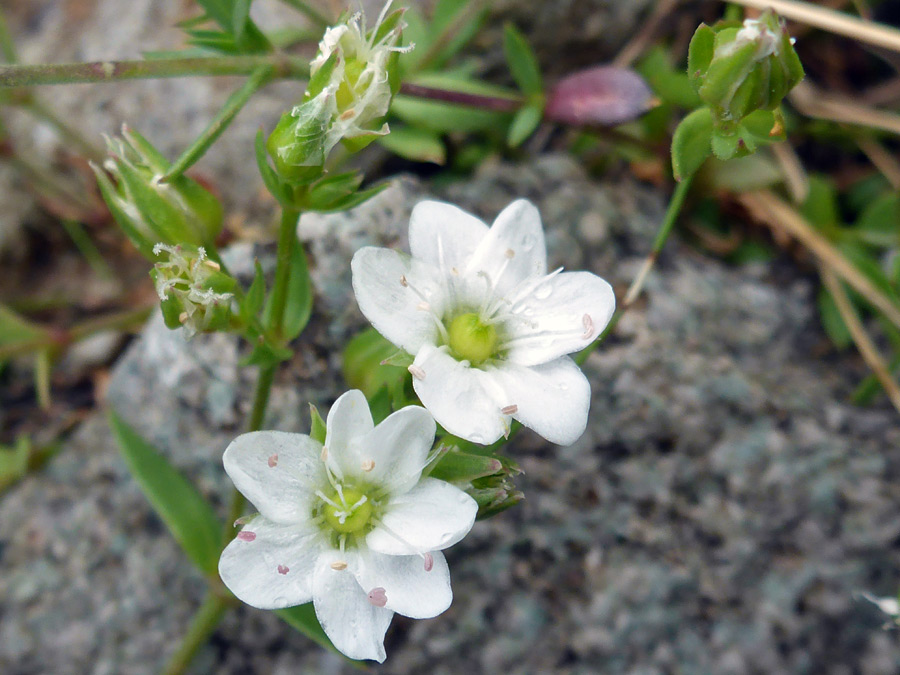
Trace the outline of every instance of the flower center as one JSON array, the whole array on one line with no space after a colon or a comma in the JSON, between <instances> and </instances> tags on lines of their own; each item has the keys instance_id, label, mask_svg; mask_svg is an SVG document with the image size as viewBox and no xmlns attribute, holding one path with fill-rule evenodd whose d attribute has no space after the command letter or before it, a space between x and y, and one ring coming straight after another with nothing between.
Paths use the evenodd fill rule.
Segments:
<instances>
[{"instance_id":1,"label":"flower center","mask_svg":"<svg viewBox=\"0 0 900 675\"><path fill-rule=\"evenodd\" d=\"M449 325L448 334L448 343L453 354L460 360L467 360L473 365L477 365L492 357L495 353L498 342L498 334L494 326L483 321L479 314L473 313L465 313L454 318Z\"/></svg>"},{"instance_id":2,"label":"flower center","mask_svg":"<svg viewBox=\"0 0 900 675\"><path fill-rule=\"evenodd\" d=\"M338 88L335 99L339 110L344 110L349 108L355 103L357 96L357 87L361 75L367 66L367 62L354 58L350 58L345 62L344 77Z\"/></svg>"},{"instance_id":3,"label":"flower center","mask_svg":"<svg viewBox=\"0 0 900 675\"><path fill-rule=\"evenodd\" d=\"M347 534L360 532L367 527L373 512L373 504L361 491L351 488L344 488L334 493L331 498L325 501L324 516L325 520L335 531Z\"/></svg>"}]
</instances>

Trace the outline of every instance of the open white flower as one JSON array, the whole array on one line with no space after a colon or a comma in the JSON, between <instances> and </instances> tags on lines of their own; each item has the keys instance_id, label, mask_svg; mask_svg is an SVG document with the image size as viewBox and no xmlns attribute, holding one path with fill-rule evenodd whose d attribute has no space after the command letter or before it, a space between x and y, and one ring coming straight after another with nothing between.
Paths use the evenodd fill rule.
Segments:
<instances>
[{"instance_id":1,"label":"open white flower","mask_svg":"<svg viewBox=\"0 0 900 675\"><path fill-rule=\"evenodd\" d=\"M478 506L469 495L447 482L421 476L429 462L436 424L426 409L410 406L394 413L375 427L364 394L355 390L343 394L329 411L325 447L307 435L270 431L241 434L224 452L224 468L236 486L260 511L225 549L219 563L219 573L226 586L243 602L262 609L284 608L312 601L321 626L337 648L351 658L385 660L383 638L394 612L414 618L432 618L448 608L452 598L448 567L441 551L462 539L472 527Z\"/></svg>"},{"instance_id":2,"label":"open white flower","mask_svg":"<svg viewBox=\"0 0 900 675\"><path fill-rule=\"evenodd\" d=\"M489 229L482 221L450 204L426 200L416 205L411 216L409 235L411 257L389 249L367 247L357 251L352 260L353 288L362 313L383 336L415 357L410 369L416 394L443 427L454 434L477 443L489 444L508 434L511 417L556 444L572 444L585 430L590 401L590 385L569 354L587 346L602 332L614 312L615 298L610 284L590 272L548 272L543 231L538 210L527 200L517 200L503 210Z\"/></svg>"}]
</instances>

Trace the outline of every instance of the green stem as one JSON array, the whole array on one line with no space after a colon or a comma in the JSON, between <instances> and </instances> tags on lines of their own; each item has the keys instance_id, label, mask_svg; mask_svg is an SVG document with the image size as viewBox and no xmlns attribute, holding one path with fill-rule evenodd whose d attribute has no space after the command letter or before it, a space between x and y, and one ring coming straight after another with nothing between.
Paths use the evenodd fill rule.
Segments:
<instances>
[{"instance_id":1,"label":"green stem","mask_svg":"<svg viewBox=\"0 0 900 675\"><path fill-rule=\"evenodd\" d=\"M271 66L275 77L304 79L309 75L308 62L282 54L260 55L187 58L152 59L147 60L92 62L62 64L0 65L0 87L32 86L37 85L110 82L134 79L201 76L252 75L262 66Z\"/></svg>"},{"instance_id":2,"label":"green stem","mask_svg":"<svg viewBox=\"0 0 900 675\"><path fill-rule=\"evenodd\" d=\"M281 337L283 318L287 297L288 282L290 277L290 267L293 249L296 244L296 227L301 213L297 210L285 206L282 211L277 248L277 260L274 284L271 296L271 304L272 310L269 319L269 331L276 339Z\"/></svg>"},{"instance_id":3,"label":"green stem","mask_svg":"<svg viewBox=\"0 0 900 675\"><path fill-rule=\"evenodd\" d=\"M185 172L188 168L199 160L224 131L247 102L257 91L271 81L274 73L272 66L267 65L258 67L242 86L230 96L222 108L200 135L181 155L161 178L161 182L167 182Z\"/></svg>"},{"instance_id":4,"label":"green stem","mask_svg":"<svg viewBox=\"0 0 900 675\"><path fill-rule=\"evenodd\" d=\"M693 174L683 179L677 186L670 201L662 223L655 239L651 252L645 260L641 269L629 288L621 304L616 310L601 335L587 347L576 354L574 358L579 365L583 365L589 356L605 339L614 329L624 313L633 303L639 295L645 282L669 236L682 208L693 178Z\"/></svg>"},{"instance_id":5,"label":"green stem","mask_svg":"<svg viewBox=\"0 0 900 675\"><path fill-rule=\"evenodd\" d=\"M222 596L208 590L203 603L195 614L189 627L178 649L170 659L163 671L164 675L175 675L185 672L190 663L201 646L206 643L219 624L228 606L227 600Z\"/></svg>"}]
</instances>

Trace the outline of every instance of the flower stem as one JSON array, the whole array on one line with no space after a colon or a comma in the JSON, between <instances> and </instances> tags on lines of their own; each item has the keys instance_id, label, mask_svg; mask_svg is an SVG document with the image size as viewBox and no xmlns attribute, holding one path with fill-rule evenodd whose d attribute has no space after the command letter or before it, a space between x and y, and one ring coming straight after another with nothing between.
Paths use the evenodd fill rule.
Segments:
<instances>
[{"instance_id":1,"label":"flower stem","mask_svg":"<svg viewBox=\"0 0 900 675\"><path fill-rule=\"evenodd\" d=\"M251 75L261 66L270 66L273 70L274 77L303 79L309 76L308 62L281 54L236 56L175 58L121 61L104 61L62 64L0 65L0 87L31 86L35 85L110 82L134 79L200 76Z\"/></svg>"},{"instance_id":2,"label":"flower stem","mask_svg":"<svg viewBox=\"0 0 900 675\"><path fill-rule=\"evenodd\" d=\"M645 282L669 236L682 208L693 178L693 174L684 178L677 186L670 201L662 223L653 244L652 250L644 262L640 271L633 281L620 305L616 310L602 333L587 347L576 354L573 358L579 366L584 364L588 357L596 348L615 328L625 311L630 307L640 294Z\"/></svg>"},{"instance_id":3,"label":"flower stem","mask_svg":"<svg viewBox=\"0 0 900 675\"><path fill-rule=\"evenodd\" d=\"M247 102L256 92L270 82L274 72L272 66L264 65L257 68L244 84L229 97L225 104L200 135L181 155L159 181L166 182L181 175L191 166L199 160L224 131Z\"/></svg>"},{"instance_id":4,"label":"flower stem","mask_svg":"<svg viewBox=\"0 0 900 675\"><path fill-rule=\"evenodd\" d=\"M209 589L202 604L195 614L178 649L168 662L163 672L166 675L177 675L184 672L200 648L210 637L220 622L228 605L226 599Z\"/></svg>"},{"instance_id":5,"label":"flower stem","mask_svg":"<svg viewBox=\"0 0 900 675\"><path fill-rule=\"evenodd\" d=\"M491 96L443 89L406 82L401 85L400 93L406 95L415 97L441 101L463 106L479 108L499 112L514 112L520 109L526 101L521 96Z\"/></svg>"}]
</instances>

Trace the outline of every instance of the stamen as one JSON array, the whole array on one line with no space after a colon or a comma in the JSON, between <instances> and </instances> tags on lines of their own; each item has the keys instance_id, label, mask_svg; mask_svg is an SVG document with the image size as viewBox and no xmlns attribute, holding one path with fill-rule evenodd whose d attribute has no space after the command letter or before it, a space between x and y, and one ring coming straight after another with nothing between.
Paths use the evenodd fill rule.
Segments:
<instances>
[{"instance_id":1,"label":"stamen","mask_svg":"<svg viewBox=\"0 0 900 675\"><path fill-rule=\"evenodd\" d=\"M181 312L178 318L180 323L183 324L189 319L187 312Z\"/></svg>"},{"instance_id":2,"label":"stamen","mask_svg":"<svg viewBox=\"0 0 900 675\"><path fill-rule=\"evenodd\" d=\"M335 561L330 564L331 568L336 571L341 571L347 569L348 565L346 561Z\"/></svg>"},{"instance_id":3,"label":"stamen","mask_svg":"<svg viewBox=\"0 0 900 675\"><path fill-rule=\"evenodd\" d=\"M255 541L257 534L251 531L243 530L237 534L236 538L243 541L250 542Z\"/></svg>"},{"instance_id":4,"label":"stamen","mask_svg":"<svg viewBox=\"0 0 900 675\"><path fill-rule=\"evenodd\" d=\"M375 463L373 460L369 459L362 462L361 467L363 471L368 472L372 471L374 469Z\"/></svg>"},{"instance_id":5,"label":"stamen","mask_svg":"<svg viewBox=\"0 0 900 675\"><path fill-rule=\"evenodd\" d=\"M357 508L368 501L368 500L366 495L362 495L360 499L351 507L350 508L350 513L352 516L352 512Z\"/></svg>"},{"instance_id":6,"label":"stamen","mask_svg":"<svg viewBox=\"0 0 900 675\"><path fill-rule=\"evenodd\" d=\"M505 253L505 254L507 258L512 259L515 255L515 251L511 249L507 249Z\"/></svg>"},{"instance_id":7,"label":"stamen","mask_svg":"<svg viewBox=\"0 0 900 675\"><path fill-rule=\"evenodd\" d=\"M320 455L320 458L322 462L326 462L328 458L328 448L324 446L323 445L322 451Z\"/></svg>"},{"instance_id":8,"label":"stamen","mask_svg":"<svg viewBox=\"0 0 900 675\"><path fill-rule=\"evenodd\" d=\"M267 463L270 468L273 468L277 466L278 462L278 455L277 453L272 455L268 458Z\"/></svg>"},{"instance_id":9,"label":"stamen","mask_svg":"<svg viewBox=\"0 0 900 675\"><path fill-rule=\"evenodd\" d=\"M505 415L511 415L515 414L518 410L518 406L516 404L512 404L501 408L501 413Z\"/></svg>"},{"instance_id":10,"label":"stamen","mask_svg":"<svg viewBox=\"0 0 900 675\"><path fill-rule=\"evenodd\" d=\"M401 275L400 280L400 285L404 287L408 287L409 285L405 275Z\"/></svg>"},{"instance_id":11,"label":"stamen","mask_svg":"<svg viewBox=\"0 0 900 675\"><path fill-rule=\"evenodd\" d=\"M433 568L434 561L432 553L424 553L424 570L429 573Z\"/></svg>"},{"instance_id":12,"label":"stamen","mask_svg":"<svg viewBox=\"0 0 900 675\"><path fill-rule=\"evenodd\" d=\"M336 503L325 495L321 490L316 490L314 494L327 504L331 506L336 509L342 508Z\"/></svg>"},{"instance_id":13,"label":"stamen","mask_svg":"<svg viewBox=\"0 0 900 675\"><path fill-rule=\"evenodd\" d=\"M593 334L594 326L593 322L589 314L584 314L582 319L582 323L584 328L584 333L581 337L586 340L590 340Z\"/></svg>"},{"instance_id":14,"label":"stamen","mask_svg":"<svg viewBox=\"0 0 900 675\"><path fill-rule=\"evenodd\" d=\"M385 589L382 587L376 587L369 592L367 596L370 603L375 606L380 607L384 607L387 601Z\"/></svg>"},{"instance_id":15,"label":"stamen","mask_svg":"<svg viewBox=\"0 0 900 675\"><path fill-rule=\"evenodd\" d=\"M371 520L390 536L408 548L410 555L423 555L416 551L415 547L391 529L379 519L374 518Z\"/></svg>"},{"instance_id":16,"label":"stamen","mask_svg":"<svg viewBox=\"0 0 900 675\"><path fill-rule=\"evenodd\" d=\"M282 575L286 575L289 571L289 567L288 566L279 564L277 567L277 572Z\"/></svg>"},{"instance_id":17,"label":"stamen","mask_svg":"<svg viewBox=\"0 0 900 675\"><path fill-rule=\"evenodd\" d=\"M217 271L221 270L221 266L216 262L211 260L204 260L203 263L206 266L216 271Z\"/></svg>"},{"instance_id":18,"label":"stamen","mask_svg":"<svg viewBox=\"0 0 900 675\"><path fill-rule=\"evenodd\" d=\"M414 378L421 381L425 379L426 374L424 370L417 366L411 364L408 368L408 370Z\"/></svg>"},{"instance_id":19,"label":"stamen","mask_svg":"<svg viewBox=\"0 0 900 675\"><path fill-rule=\"evenodd\" d=\"M340 119L345 121L346 120L352 118L356 114L354 109L350 108L340 115Z\"/></svg>"}]
</instances>

